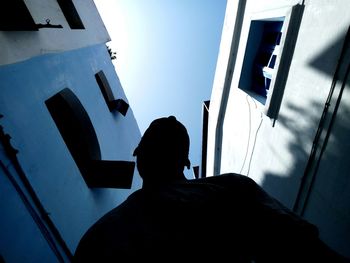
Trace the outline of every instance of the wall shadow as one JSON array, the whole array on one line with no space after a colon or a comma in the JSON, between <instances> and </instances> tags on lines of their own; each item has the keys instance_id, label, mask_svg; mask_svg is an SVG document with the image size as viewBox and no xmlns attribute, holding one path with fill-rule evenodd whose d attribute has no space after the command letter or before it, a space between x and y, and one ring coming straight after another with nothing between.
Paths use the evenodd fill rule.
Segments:
<instances>
[{"instance_id":1,"label":"wall shadow","mask_svg":"<svg viewBox=\"0 0 350 263\"><path fill-rule=\"evenodd\" d=\"M340 105L336 106L334 119L331 118L332 111L326 115L331 124L330 129L324 128L325 135L329 130L329 137L318 165L312 185L310 198L306 202L304 217L313 223L319 228L321 238L334 249L344 255L350 257L348 246L350 242L350 179L348 175L350 168L350 144L349 140L350 128L350 98L349 89L350 85L349 70L350 64L349 53L349 34L344 33L335 40L318 55L310 61L309 66L332 78L339 73L339 84L338 88L343 89L339 96L335 95L331 106L336 105L337 97ZM307 106L299 104L286 104L287 109L293 113L288 116L281 114L278 119L278 123L290 131L295 137L288 143L288 150L293 156L293 163L287 174L266 173L262 186L268 192L289 191L299 189L304 172L310 157L310 143L312 144L316 136L323 110L327 105L326 101L322 102L314 100ZM343 68L337 70L337 65L339 61ZM313 164L318 164L316 159Z\"/></svg>"}]
</instances>

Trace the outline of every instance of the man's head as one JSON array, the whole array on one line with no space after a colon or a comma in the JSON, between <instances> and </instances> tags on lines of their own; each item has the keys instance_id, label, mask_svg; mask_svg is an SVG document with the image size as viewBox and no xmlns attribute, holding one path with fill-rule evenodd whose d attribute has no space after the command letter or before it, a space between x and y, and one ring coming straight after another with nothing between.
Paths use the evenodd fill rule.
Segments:
<instances>
[{"instance_id":1,"label":"man's head","mask_svg":"<svg viewBox=\"0 0 350 263\"><path fill-rule=\"evenodd\" d=\"M157 183L177 179L183 178L183 170L185 166L189 169L190 167L190 162L188 158L190 141L187 131L183 124L176 120L175 116L169 116L171 117L160 118L153 121L143 135L139 144L134 152L134 156L137 156L137 167L140 174L144 181L148 181Z\"/></svg>"}]
</instances>

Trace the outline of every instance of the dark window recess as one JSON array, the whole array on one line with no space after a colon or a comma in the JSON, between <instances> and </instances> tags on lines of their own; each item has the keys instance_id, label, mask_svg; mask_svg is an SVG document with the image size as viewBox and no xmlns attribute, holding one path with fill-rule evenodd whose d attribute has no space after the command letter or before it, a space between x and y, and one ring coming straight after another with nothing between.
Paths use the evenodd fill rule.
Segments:
<instances>
[{"instance_id":1,"label":"dark window recess","mask_svg":"<svg viewBox=\"0 0 350 263\"><path fill-rule=\"evenodd\" d=\"M0 31L37 31L38 28L29 11L23 0L2 0L0 6Z\"/></svg>"},{"instance_id":2,"label":"dark window recess","mask_svg":"<svg viewBox=\"0 0 350 263\"><path fill-rule=\"evenodd\" d=\"M304 5L296 5L291 8L291 12L281 11L278 16L265 18L260 20L251 20L242 69L238 87L259 102L264 105L264 113L272 119L276 120L279 112L292 58L304 8Z\"/></svg>"},{"instance_id":3,"label":"dark window recess","mask_svg":"<svg viewBox=\"0 0 350 263\"><path fill-rule=\"evenodd\" d=\"M247 92L263 104L266 104L267 95L270 89L271 83L276 71L276 65L277 57L280 52L280 45L282 33L281 32L284 20L283 17L276 20L255 20L251 21L250 29L248 37L242 72L239 84L239 88Z\"/></svg>"},{"instance_id":4,"label":"dark window recess","mask_svg":"<svg viewBox=\"0 0 350 263\"><path fill-rule=\"evenodd\" d=\"M209 114L210 100L206 101L204 101L202 105L202 144L201 163L201 170L200 177L202 178L206 177L206 170L207 164L206 160L207 156L207 150L208 130L208 124Z\"/></svg>"},{"instance_id":5,"label":"dark window recess","mask_svg":"<svg viewBox=\"0 0 350 263\"><path fill-rule=\"evenodd\" d=\"M276 53L277 53L281 38L281 31L283 23L282 21L254 21L251 26L254 27L254 23L260 23L262 28L262 33L260 45L257 52L253 65L252 74L252 90L258 94L266 98L269 90L274 68L276 60Z\"/></svg>"},{"instance_id":6,"label":"dark window recess","mask_svg":"<svg viewBox=\"0 0 350 263\"><path fill-rule=\"evenodd\" d=\"M69 25L71 29L85 29L85 28L76 9L72 0L57 0L58 3Z\"/></svg>"},{"instance_id":7,"label":"dark window recess","mask_svg":"<svg viewBox=\"0 0 350 263\"><path fill-rule=\"evenodd\" d=\"M131 188L132 180L135 166L135 162L125 161L119 161L101 160L101 154L97 136L95 132L94 128L88 115L80 101L70 89L66 88L61 91L44 102L48 109L69 150L81 173L88 187L92 188L96 187L105 188Z\"/></svg>"},{"instance_id":8,"label":"dark window recess","mask_svg":"<svg viewBox=\"0 0 350 263\"><path fill-rule=\"evenodd\" d=\"M110 112L116 110L122 114L124 116L125 116L128 110L129 106L123 99L115 99L108 81L103 71L100 71L94 75L107 105Z\"/></svg>"},{"instance_id":9,"label":"dark window recess","mask_svg":"<svg viewBox=\"0 0 350 263\"><path fill-rule=\"evenodd\" d=\"M193 173L195 178L198 179L199 177L199 166L193 166Z\"/></svg>"}]
</instances>

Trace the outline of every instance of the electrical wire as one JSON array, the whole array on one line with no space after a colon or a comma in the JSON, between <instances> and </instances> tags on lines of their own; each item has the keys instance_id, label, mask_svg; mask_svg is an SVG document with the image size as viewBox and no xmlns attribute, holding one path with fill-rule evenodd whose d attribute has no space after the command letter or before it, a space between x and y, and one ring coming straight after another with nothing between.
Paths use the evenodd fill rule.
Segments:
<instances>
[{"instance_id":1,"label":"electrical wire","mask_svg":"<svg viewBox=\"0 0 350 263\"><path fill-rule=\"evenodd\" d=\"M248 97L249 99L248 93L246 96L246 101L248 105L249 119L249 123L248 121L249 127L248 129L249 133L248 140L245 155L244 160L241 167L240 171L240 175L242 172L244 167L248 156L251 138L251 132L252 120L251 105L249 102ZM250 157L249 160L247 174L248 177L249 175L251 165L252 159L254 152L257 139L257 136L263 121L263 116L261 112L260 115L260 122L257 129L255 133L253 144ZM257 105L255 101L253 100L255 107L255 109L257 109Z\"/></svg>"},{"instance_id":2,"label":"electrical wire","mask_svg":"<svg viewBox=\"0 0 350 263\"><path fill-rule=\"evenodd\" d=\"M245 165L246 160L248 155L250 142L251 126L251 111L250 104L248 100L248 95L246 95L246 101L248 105L248 112L249 110L248 119L249 117L248 125L249 129L248 127L248 139L245 155L241 168L239 173L241 174Z\"/></svg>"},{"instance_id":3,"label":"electrical wire","mask_svg":"<svg viewBox=\"0 0 350 263\"><path fill-rule=\"evenodd\" d=\"M252 151L248 165L247 175L249 178L250 166L251 168L251 163L253 156L254 152L257 139L258 133L261 127L263 121L263 117L261 112L261 118L258 128L257 128L253 144Z\"/></svg>"}]
</instances>

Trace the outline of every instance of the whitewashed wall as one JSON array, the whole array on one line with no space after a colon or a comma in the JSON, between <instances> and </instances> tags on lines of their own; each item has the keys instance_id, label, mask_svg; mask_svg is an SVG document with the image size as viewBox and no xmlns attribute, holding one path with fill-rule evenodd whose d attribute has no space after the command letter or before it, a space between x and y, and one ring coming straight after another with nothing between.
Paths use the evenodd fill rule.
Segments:
<instances>
[{"instance_id":1,"label":"whitewashed wall","mask_svg":"<svg viewBox=\"0 0 350 263\"><path fill-rule=\"evenodd\" d=\"M0 31L0 44L1 48L0 57L0 65L9 64L24 60L34 56L65 51L79 48L100 43L107 43L110 39L108 33L96 8L93 0L77 0L73 1L75 7L84 25L85 29L71 29L56 0L48 0L44 1L38 0L24 0L25 3L36 24L46 24L46 19L50 19L50 24L55 25L62 25L63 28L42 28L37 31Z\"/></svg>"},{"instance_id":2,"label":"whitewashed wall","mask_svg":"<svg viewBox=\"0 0 350 263\"><path fill-rule=\"evenodd\" d=\"M224 28L212 94L209 118L208 152L207 163L208 176L219 173L232 172L245 174L252 178L271 194L284 203L287 207L292 208L296 200L300 184L311 150L312 145L325 103L330 90L346 32L350 24L349 1L345 0L329 1L323 0L319 1L313 0L305 1L305 7L282 102L277 121L273 127L271 120L263 113L263 106L238 87L251 18L254 14L269 10L290 7L303 1L270 1L266 2L247 0L240 37L232 38L235 27L237 1L228 1ZM350 149L344 135L350 125L346 117L350 103L346 86L337 117L339 123L333 127L331 139L327 146L327 154L322 159L320 169L316 177L316 183L312 189L309 202L303 215L319 226L322 238L339 251L349 256L349 251L346 247L350 242L350 233L349 229L350 215L349 199L350 183L348 178ZM225 78L228 79L229 50L236 41L240 42L230 55L234 57L232 78L224 89ZM220 116L220 110L226 95L227 104ZM219 141L220 145L215 145L215 141Z\"/></svg>"}]
</instances>

